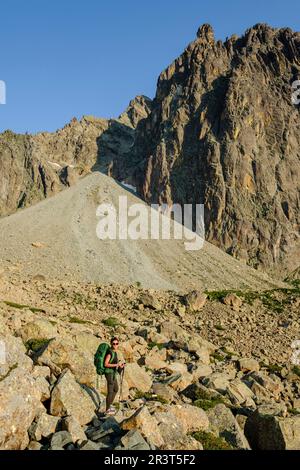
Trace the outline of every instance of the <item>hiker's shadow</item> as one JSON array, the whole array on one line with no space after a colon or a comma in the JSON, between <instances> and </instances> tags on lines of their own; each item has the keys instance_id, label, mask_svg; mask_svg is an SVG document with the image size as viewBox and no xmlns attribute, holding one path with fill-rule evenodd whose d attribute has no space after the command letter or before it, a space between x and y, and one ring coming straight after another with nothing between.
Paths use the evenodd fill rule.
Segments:
<instances>
[{"instance_id":1,"label":"hiker's shadow","mask_svg":"<svg viewBox=\"0 0 300 470\"><path fill-rule=\"evenodd\" d=\"M81 388L83 388L90 397L95 405L97 411L98 413L101 405L101 398L99 392L93 387L88 386L84 384L80 384Z\"/></svg>"}]
</instances>

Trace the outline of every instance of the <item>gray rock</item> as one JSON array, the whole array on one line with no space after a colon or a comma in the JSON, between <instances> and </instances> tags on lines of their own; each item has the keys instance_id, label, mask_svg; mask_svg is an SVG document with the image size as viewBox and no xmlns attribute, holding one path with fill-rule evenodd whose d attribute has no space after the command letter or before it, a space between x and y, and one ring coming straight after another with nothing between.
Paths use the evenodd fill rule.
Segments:
<instances>
[{"instance_id":1,"label":"gray rock","mask_svg":"<svg viewBox=\"0 0 300 470\"><path fill-rule=\"evenodd\" d=\"M300 450L300 416L289 417L287 418L282 417L282 408L280 405L276 406L262 405L247 419L245 427L245 433L252 448L260 450Z\"/></svg>"},{"instance_id":2,"label":"gray rock","mask_svg":"<svg viewBox=\"0 0 300 470\"><path fill-rule=\"evenodd\" d=\"M126 435L121 438L121 442L125 449L128 450L150 450L149 446L141 434L138 430L132 429Z\"/></svg>"},{"instance_id":3,"label":"gray rock","mask_svg":"<svg viewBox=\"0 0 300 470\"><path fill-rule=\"evenodd\" d=\"M237 421L230 410L223 404L220 404L209 410L208 409L207 414L210 424L212 431L217 430L220 436L224 438L229 444L238 449L250 449L249 443L246 438Z\"/></svg>"},{"instance_id":4,"label":"gray rock","mask_svg":"<svg viewBox=\"0 0 300 470\"><path fill-rule=\"evenodd\" d=\"M51 449L54 450L54 448L63 448L67 445L73 443L71 434L69 432L65 431L61 431L54 434L53 435L51 439Z\"/></svg>"}]
</instances>

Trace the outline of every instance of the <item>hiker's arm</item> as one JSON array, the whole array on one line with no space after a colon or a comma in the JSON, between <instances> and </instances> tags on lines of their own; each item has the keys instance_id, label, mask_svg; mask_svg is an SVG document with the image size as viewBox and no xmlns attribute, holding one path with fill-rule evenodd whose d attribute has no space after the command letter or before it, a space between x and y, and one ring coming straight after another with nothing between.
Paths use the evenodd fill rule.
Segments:
<instances>
[{"instance_id":1,"label":"hiker's arm","mask_svg":"<svg viewBox=\"0 0 300 470\"><path fill-rule=\"evenodd\" d=\"M118 366L118 364L110 364L109 362L111 358L111 356L112 355L108 354L105 359L105 363L104 364L106 368L117 368Z\"/></svg>"}]
</instances>

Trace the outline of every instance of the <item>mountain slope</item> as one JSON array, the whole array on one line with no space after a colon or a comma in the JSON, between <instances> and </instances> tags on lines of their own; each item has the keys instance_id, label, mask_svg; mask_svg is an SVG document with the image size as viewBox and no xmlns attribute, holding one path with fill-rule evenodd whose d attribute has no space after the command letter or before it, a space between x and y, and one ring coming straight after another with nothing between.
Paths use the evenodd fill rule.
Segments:
<instances>
[{"instance_id":1,"label":"mountain slope","mask_svg":"<svg viewBox=\"0 0 300 470\"><path fill-rule=\"evenodd\" d=\"M260 289L279 285L265 275L250 268L231 257L209 243L205 243L203 250L191 252L185 250L184 240L99 240L96 235L96 227L99 220L96 216L96 209L100 203L109 203L118 208L119 196L127 196L129 203L142 203L139 199L111 178L97 172L83 178L72 187L51 198L41 202L36 205L0 220L0 258L4 266L11 262L22 275L30 276L43 275L51 278L109 283L131 284L138 283L145 287L182 290L189 288L207 288L211 289L234 288L253 288ZM149 214L150 208L143 203Z\"/></svg>"}]
</instances>

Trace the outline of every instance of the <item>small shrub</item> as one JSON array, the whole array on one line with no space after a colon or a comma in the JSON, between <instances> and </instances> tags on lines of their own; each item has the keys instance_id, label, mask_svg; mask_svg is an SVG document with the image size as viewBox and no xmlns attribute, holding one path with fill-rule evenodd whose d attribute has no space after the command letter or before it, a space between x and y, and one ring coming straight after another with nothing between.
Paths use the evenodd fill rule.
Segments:
<instances>
[{"instance_id":1,"label":"small shrub","mask_svg":"<svg viewBox=\"0 0 300 470\"><path fill-rule=\"evenodd\" d=\"M164 349L165 348L165 344L163 343L149 342L148 344L148 348L150 349L154 349L152 348L156 347L160 350Z\"/></svg>"},{"instance_id":2,"label":"small shrub","mask_svg":"<svg viewBox=\"0 0 300 470\"><path fill-rule=\"evenodd\" d=\"M213 408L219 404L224 404L224 400L220 397L214 397L216 398L206 399L198 399L192 404L206 411Z\"/></svg>"},{"instance_id":3,"label":"small shrub","mask_svg":"<svg viewBox=\"0 0 300 470\"><path fill-rule=\"evenodd\" d=\"M113 328L115 328L120 325L120 324L117 318L113 317L109 317L109 318L102 320L102 322L105 326Z\"/></svg>"},{"instance_id":4,"label":"small shrub","mask_svg":"<svg viewBox=\"0 0 300 470\"><path fill-rule=\"evenodd\" d=\"M48 339L31 339L27 341L25 345L28 351L29 350L30 350L34 352L38 352L41 349L49 344L50 340Z\"/></svg>"},{"instance_id":5,"label":"small shrub","mask_svg":"<svg viewBox=\"0 0 300 470\"><path fill-rule=\"evenodd\" d=\"M80 319L81 318L75 317L69 317L69 321L70 323L81 324L85 324L89 323L88 321Z\"/></svg>"},{"instance_id":6,"label":"small shrub","mask_svg":"<svg viewBox=\"0 0 300 470\"><path fill-rule=\"evenodd\" d=\"M282 369L282 366L275 364L270 364L268 365L262 362L260 362L260 367L266 369L269 373L276 374L280 374Z\"/></svg>"},{"instance_id":7,"label":"small shrub","mask_svg":"<svg viewBox=\"0 0 300 470\"><path fill-rule=\"evenodd\" d=\"M294 366L292 370L293 373L299 377L300 377L300 367L298 366Z\"/></svg>"},{"instance_id":8,"label":"small shrub","mask_svg":"<svg viewBox=\"0 0 300 470\"><path fill-rule=\"evenodd\" d=\"M224 361L225 357L219 353L217 352L215 352L211 354L211 357L216 360L220 362Z\"/></svg>"},{"instance_id":9,"label":"small shrub","mask_svg":"<svg viewBox=\"0 0 300 470\"><path fill-rule=\"evenodd\" d=\"M193 437L203 445L204 450L233 450L233 447L224 440L223 438L217 437L213 434L208 432L202 431L201 432L197 432L192 434Z\"/></svg>"},{"instance_id":10,"label":"small shrub","mask_svg":"<svg viewBox=\"0 0 300 470\"><path fill-rule=\"evenodd\" d=\"M16 309L28 309L33 313L46 313L46 311L42 309L33 307L31 307L27 305L20 304L8 301L4 301L4 305L5 303L6 305Z\"/></svg>"},{"instance_id":11,"label":"small shrub","mask_svg":"<svg viewBox=\"0 0 300 470\"><path fill-rule=\"evenodd\" d=\"M222 325L215 325L215 329L219 331L226 331L226 327L225 329Z\"/></svg>"}]
</instances>

